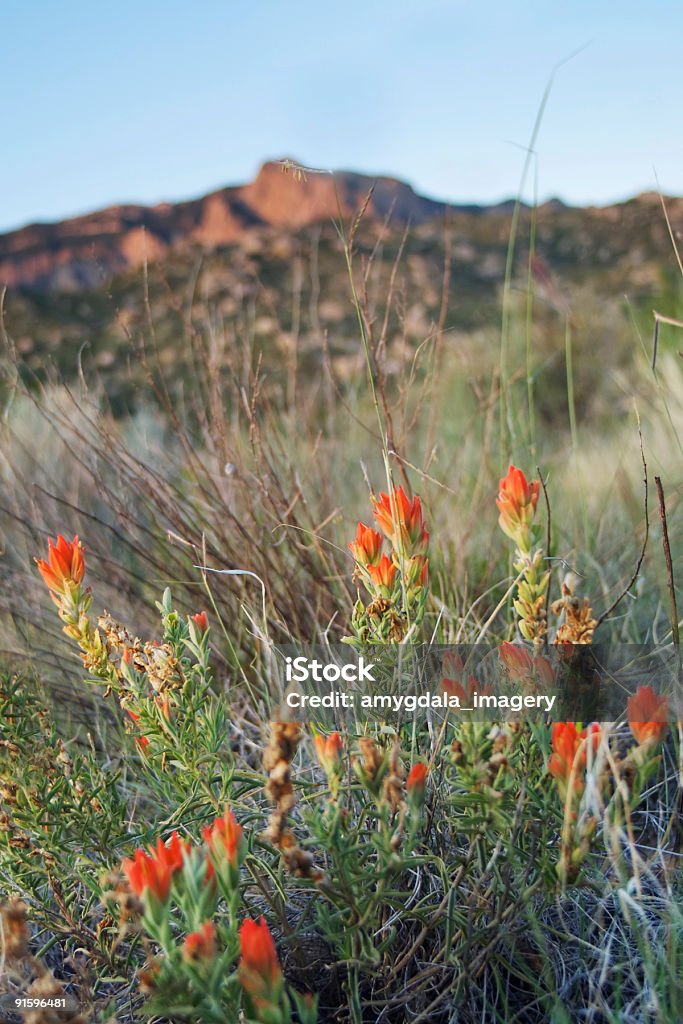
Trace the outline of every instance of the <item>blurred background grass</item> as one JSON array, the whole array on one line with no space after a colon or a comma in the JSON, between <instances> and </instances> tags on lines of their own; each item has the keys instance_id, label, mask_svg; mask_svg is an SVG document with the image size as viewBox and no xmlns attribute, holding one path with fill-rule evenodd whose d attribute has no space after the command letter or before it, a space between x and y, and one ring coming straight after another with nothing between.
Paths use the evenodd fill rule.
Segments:
<instances>
[{"instance_id":1,"label":"blurred background grass","mask_svg":"<svg viewBox=\"0 0 683 1024\"><path fill-rule=\"evenodd\" d=\"M675 570L680 570L681 365L675 325L660 328L656 369L652 371L652 307L671 317L679 312L678 281L662 208L650 202L648 238L664 246L657 263L667 270L640 274L648 285L629 301L612 290L609 261L586 266L577 247L563 273L551 272L535 255L539 229L531 210L522 212L507 284L499 278L510 237L496 226L494 279L473 285L457 256L457 238L448 226L404 232L360 223L351 237L323 226L286 239L269 239L249 255L232 247L209 257L177 254L95 292L72 295L11 294L5 297L2 397L2 646L7 656L38 661L69 684L75 670L55 648L56 629L31 562L50 534L79 532L88 549L91 583L108 611L151 630L152 597L169 584L180 606L194 611L209 601L197 564L254 571L266 585L268 628L277 639L342 635L352 595L347 541L368 509L367 492L385 487L379 435L343 248L351 243L353 281L369 342L371 365L394 472L425 499L432 536L432 624L440 640L473 640L504 592L510 569L499 537L494 499L509 460L546 480L551 509L555 583L572 568L598 614L610 606L634 572L646 528L639 428L650 479L650 544L639 579L603 628L601 636L643 642L667 636L669 606L652 477L661 475L667 497ZM261 600L252 577L211 577L211 598L234 633L234 657L247 664L257 643L240 610ZM247 261L249 287L237 280ZM561 246L563 211L555 229Z\"/></svg>"}]
</instances>

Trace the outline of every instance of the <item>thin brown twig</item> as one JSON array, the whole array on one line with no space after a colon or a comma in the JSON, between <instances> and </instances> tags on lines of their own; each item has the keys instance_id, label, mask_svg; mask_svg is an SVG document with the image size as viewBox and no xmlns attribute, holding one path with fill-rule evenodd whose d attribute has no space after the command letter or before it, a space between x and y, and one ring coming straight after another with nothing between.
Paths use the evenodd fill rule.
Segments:
<instances>
[{"instance_id":1,"label":"thin brown twig","mask_svg":"<svg viewBox=\"0 0 683 1024\"><path fill-rule=\"evenodd\" d=\"M673 640L677 655L679 683L683 678L683 665L681 657L679 625L673 566L668 532L668 528L665 499L661 479L658 475L654 477L657 491L662 532L662 542L667 572L667 577L671 607L671 623Z\"/></svg>"},{"instance_id":2,"label":"thin brown twig","mask_svg":"<svg viewBox=\"0 0 683 1024\"><path fill-rule=\"evenodd\" d=\"M540 467L536 468L543 492L547 515L546 538L546 557L549 561L551 557L551 528L552 524L550 503L545 481L541 472ZM545 612L546 624L548 620L550 605L550 596L552 581L552 571L549 575L545 598ZM547 648L548 638L546 630L545 641L545 645Z\"/></svg>"},{"instance_id":3,"label":"thin brown twig","mask_svg":"<svg viewBox=\"0 0 683 1024\"><path fill-rule=\"evenodd\" d=\"M640 452L644 473L644 500L645 534L639 557L634 571L627 585L612 604L606 609L598 619L595 629L597 629L602 623L616 608L630 590L638 577L644 559L649 537L648 489L648 480L646 460L644 454L642 433L639 425Z\"/></svg>"}]
</instances>

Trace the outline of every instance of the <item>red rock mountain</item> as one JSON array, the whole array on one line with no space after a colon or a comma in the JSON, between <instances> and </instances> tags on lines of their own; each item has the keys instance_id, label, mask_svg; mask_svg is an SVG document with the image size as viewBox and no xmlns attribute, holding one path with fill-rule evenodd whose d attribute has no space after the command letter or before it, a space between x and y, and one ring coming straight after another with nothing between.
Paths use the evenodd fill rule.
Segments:
<instances>
[{"instance_id":1,"label":"red rock mountain","mask_svg":"<svg viewBox=\"0 0 683 1024\"><path fill-rule=\"evenodd\" d=\"M155 206L120 205L57 223L36 223L0 236L0 286L69 289L95 286L121 271L161 256L172 247L192 243L209 248L241 241L250 230L267 228L291 230L338 216L339 206L346 217L360 208L370 189L374 188L366 216L378 220L391 214L392 224L417 224L442 215L447 205L417 195L409 185L390 177L375 178L350 172L299 174L285 168L283 162L265 163L254 180L246 185L224 188L198 199L172 204L166 203Z\"/></svg>"}]
</instances>

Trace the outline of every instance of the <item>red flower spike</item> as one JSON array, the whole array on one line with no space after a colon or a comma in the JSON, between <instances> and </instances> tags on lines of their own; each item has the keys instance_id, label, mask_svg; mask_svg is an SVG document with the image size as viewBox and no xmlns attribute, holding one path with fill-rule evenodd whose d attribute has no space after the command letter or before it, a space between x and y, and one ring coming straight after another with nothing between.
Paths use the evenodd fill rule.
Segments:
<instances>
[{"instance_id":1,"label":"red flower spike","mask_svg":"<svg viewBox=\"0 0 683 1024\"><path fill-rule=\"evenodd\" d=\"M510 680L517 683L528 682L535 682L546 688L551 687L555 681L555 675L551 662L541 654L532 655L528 649L518 644L505 641L499 646L498 651L500 659L507 670Z\"/></svg>"},{"instance_id":2,"label":"red flower spike","mask_svg":"<svg viewBox=\"0 0 683 1024\"><path fill-rule=\"evenodd\" d=\"M141 749L144 750L149 746L149 740L146 736L136 737L136 741ZM139 721L140 716L129 709L127 712L133 722L136 723Z\"/></svg>"},{"instance_id":3,"label":"red flower spike","mask_svg":"<svg viewBox=\"0 0 683 1024\"><path fill-rule=\"evenodd\" d=\"M499 657L507 669L511 680L517 681L526 680L532 676L533 668L533 660L531 655L527 649L518 644L505 641L498 648Z\"/></svg>"},{"instance_id":4,"label":"red flower spike","mask_svg":"<svg viewBox=\"0 0 683 1024\"><path fill-rule=\"evenodd\" d=\"M600 742L601 730L599 724L595 723L579 732L574 722L556 722L552 729L552 746L553 752L548 763L548 771L556 779L563 799L571 780L574 795L579 797L584 787L583 772L587 764L589 747L595 752Z\"/></svg>"},{"instance_id":5,"label":"red flower spike","mask_svg":"<svg viewBox=\"0 0 683 1024\"><path fill-rule=\"evenodd\" d=\"M484 696L492 694L492 689L490 685L481 686L473 675L470 673L466 689L463 683L457 680L443 677L441 681L441 691L448 697L455 696L461 704L466 706L473 701L475 692L480 695Z\"/></svg>"}]
</instances>

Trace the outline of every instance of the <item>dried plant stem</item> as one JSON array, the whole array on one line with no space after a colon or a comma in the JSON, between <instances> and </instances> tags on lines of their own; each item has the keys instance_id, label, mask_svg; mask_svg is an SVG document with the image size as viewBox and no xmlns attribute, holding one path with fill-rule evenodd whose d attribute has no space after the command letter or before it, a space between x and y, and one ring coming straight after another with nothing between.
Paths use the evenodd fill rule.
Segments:
<instances>
[{"instance_id":1,"label":"dried plant stem","mask_svg":"<svg viewBox=\"0 0 683 1024\"><path fill-rule=\"evenodd\" d=\"M667 572L667 576L671 607L671 621L673 642L676 650L678 665L678 674L679 682L683 677L683 664L681 658L679 625L673 566L669 539L665 500L661 478L655 475L655 483L657 491L661 524L662 524L662 541Z\"/></svg>"}]
</instances>

